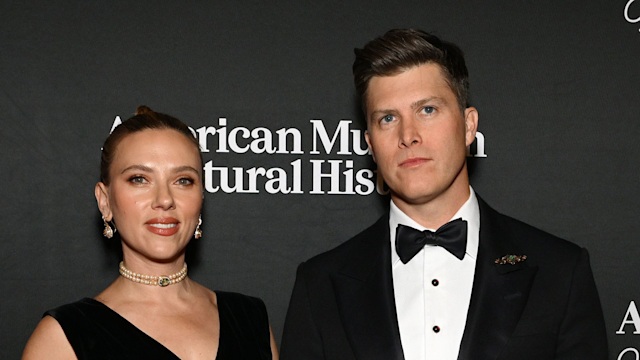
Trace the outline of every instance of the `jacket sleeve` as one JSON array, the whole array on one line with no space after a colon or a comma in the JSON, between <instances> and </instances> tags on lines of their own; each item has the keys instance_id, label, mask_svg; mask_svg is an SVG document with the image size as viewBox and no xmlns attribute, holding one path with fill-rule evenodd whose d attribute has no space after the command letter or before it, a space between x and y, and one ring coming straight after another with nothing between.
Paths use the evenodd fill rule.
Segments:
<instances>
[{"instance_id":1,"label":"jacket sleeve","mask_svg":"<svg viewBox=\"0 0 640 360\"><path fill-rule=\"evenodd\" d=\"M558 337L556 360L583 359L606 360L608 356L608 349L606 331L601 305L589 261L589 256L586 249L583 248L573 273L570 294Z\"/></svg>"},{"instance_id":2,"label":"jacket sleeve","mask_svg":"<svg viewBox=\"0 0 640 360\"><path fill-rule=\"evenodd\" d=\"M322 341L320 334L314 320L307 285L305 263L301 263L298 268L296 278L287 313L285 320L281 346L280 360L321 360L325 359L323 352Z\"/></svg>"}]
</instances>

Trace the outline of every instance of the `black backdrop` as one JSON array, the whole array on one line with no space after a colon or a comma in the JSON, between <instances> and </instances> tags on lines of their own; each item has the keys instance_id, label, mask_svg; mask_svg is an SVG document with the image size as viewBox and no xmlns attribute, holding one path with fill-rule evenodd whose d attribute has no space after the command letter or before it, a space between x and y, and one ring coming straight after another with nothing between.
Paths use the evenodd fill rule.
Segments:
<instances>
[{"instance_id":1,"label":"black backdrop","mask_svg":"<svg viewBox=\"0 0 640 360\"><path fill-rule=\"evenodd\" d=\"M336 245L376 220L389 201L372 190L370 156L357 154L362 127L351 78L352 49L393 27L419 27L459 44L466 54L471 75L473 105L478 106L484 146L471 147L472 185L495 208L588 248L603 303L612 358L637 359L634 349L640 349L640 318L632 311L640 296L637 276L640 265L638 207L640 111L640 0L464 2L460 1L283 1L273 2L254 1L216 2L188 1L0 1L0 271L0 359L17 358L44 309L98 293L117 276L118 255L101 235L100 217L92 193L98 174L100 146L118 116L127 119L139 103L176 116L195 128L217 132L201 138L210 151L203 154L211 169L203 214L205 236L190 248L191 276L210 288L244 292L265 299L276 337L280 336L297 263ZM244 174L244 190L250 189L249 174L262 171L283 182L277 183L259 174L254 192L216 189L225 170L233 175L235 167ZM295 133L277 153L262 152L265 143L257 141L245 152L242 148L249 143L242 127L264 140L269 132L277 145L279 128ZM232 138L239 146L223 145ZM337 133L333 148L327 143Z\"/></svg>"}]
</instances>

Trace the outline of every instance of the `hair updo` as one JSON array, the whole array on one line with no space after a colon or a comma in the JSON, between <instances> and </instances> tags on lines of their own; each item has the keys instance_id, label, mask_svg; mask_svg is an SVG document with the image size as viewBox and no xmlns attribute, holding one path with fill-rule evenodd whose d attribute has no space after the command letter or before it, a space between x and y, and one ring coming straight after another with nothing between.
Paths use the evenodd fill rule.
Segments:
<instances>
[{"instance_id":1,"label":"hair updo","mask_svg":"<svg viewBox=\"0 0 640 360\"><path fill-rule=\"evenodd\" d=\"M142 105L137 107L135 115L126 120L115 128L105 141L102 148L100 174L100 181L109 186L110 177L109 170L119 144L126 137L137 132L150 129L161 130L167 129L174 130L186 136L194 145L198 151L201 167L203 162L198 141L188 126L178 119L171 116L153 111L147 106Z\"/></svg>"}]
</instances>

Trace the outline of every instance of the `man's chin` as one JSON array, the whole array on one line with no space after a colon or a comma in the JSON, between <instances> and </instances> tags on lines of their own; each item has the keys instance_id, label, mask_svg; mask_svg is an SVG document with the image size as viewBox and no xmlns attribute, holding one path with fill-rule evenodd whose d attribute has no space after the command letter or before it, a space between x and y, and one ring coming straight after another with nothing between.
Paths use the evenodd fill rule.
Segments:
<instances>
[{"instance_id":1,"label":"man's chin","mask_svg":"<svg viewBox=\"0 0 640 360\"><path fill-rule=\"evenodd\" d=\"M405 188L403 192L397 193L391 190L391 196L396 204L401 203L406 204L410 206L418 206L427 204L431 202L438 197L433 191L428 191L424 189L413 189L415 190Z\"/></svg>"}]
</instances>

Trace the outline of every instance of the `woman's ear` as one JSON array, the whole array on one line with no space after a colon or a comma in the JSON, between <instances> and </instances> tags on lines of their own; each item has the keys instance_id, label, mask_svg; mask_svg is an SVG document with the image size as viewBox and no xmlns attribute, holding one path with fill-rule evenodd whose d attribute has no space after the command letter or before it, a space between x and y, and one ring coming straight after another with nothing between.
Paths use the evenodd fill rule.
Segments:
<instances>
[{"instance_id":1,"label":"woman's ear","mask_svg":"<svg viewBox=\"0 0 640 360\"><path fill-rule=\"evenodd\" d=\"M102 182L98 182L95 186L94 192L99 210L106 221L112 221L112 213L110 208L109 199L109 190L107 186Z\"/></svg>"}]
</instances>

